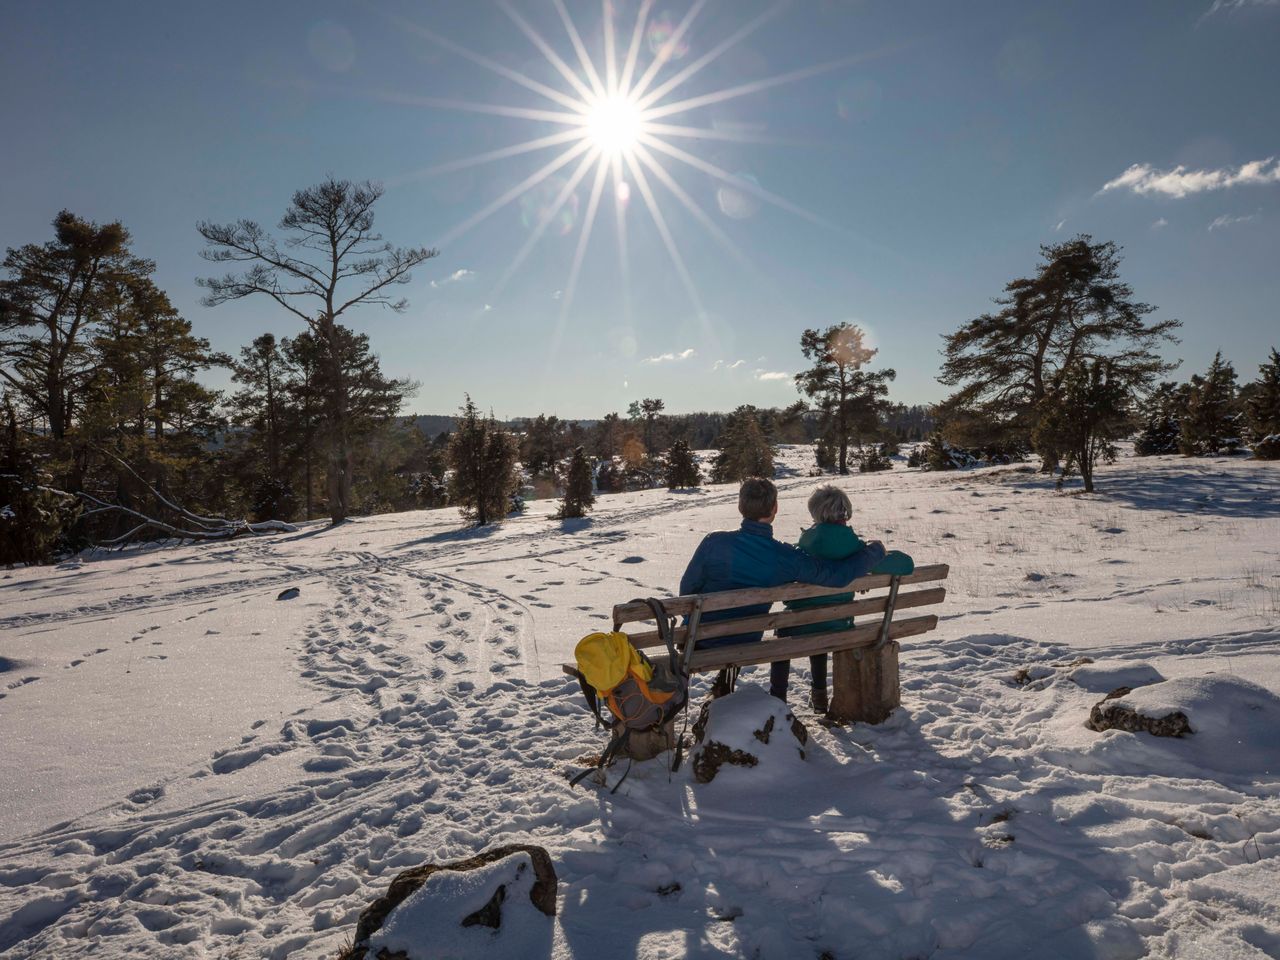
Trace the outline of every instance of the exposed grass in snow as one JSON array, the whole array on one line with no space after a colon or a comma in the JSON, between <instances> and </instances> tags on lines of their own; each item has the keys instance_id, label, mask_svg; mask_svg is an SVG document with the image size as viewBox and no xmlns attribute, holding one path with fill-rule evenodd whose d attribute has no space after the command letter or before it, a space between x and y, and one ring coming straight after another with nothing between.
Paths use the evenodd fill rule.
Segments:
<instances>
[{"instance_id":1,"label":"exposed grass in snow","mask_svg":"<svg viewBox=\"0 0 1280 960\"><path fill-rule=\"evenodd\" d=\"M399 871L426 861L462 858L501 842L539 842L552 853L562 884L550 949L557 958L615 955L880 958L1265 956L1280 946L1280 748L1253 727L1237 746L1212 697L1188 707L1209 723L1201 740L1164 741L1082 726L1108 682L1165 676L1201 693L1245 680L1280 696L1280 472L1251 461L1159 458L1100 469L1097 495L1057 494L1045 478L1008 468L941 474L902 470L835 480L851 493L858 533L953 569L939 630L903 647L904 708L882 726L824 730L801 708L813 749L781 779L731 769L704 787L658 763L638 764L617 795L567 786L562 771L601 745L575 687L557 671L579 637L605 623L613 602L669 593L702 534L734 524L736 489L601 497L589 524L561 525L550 501L498 529L463 531L454 510L380 517L253 541L95 558L0 576L0 955L11 956L301 957L336 955L361 911ZM822 478L786 477L777 534L793 540L808 522L803 501ZM807 665L795 664L793 685L802 703Z\"/></svg>"}]
</instances>

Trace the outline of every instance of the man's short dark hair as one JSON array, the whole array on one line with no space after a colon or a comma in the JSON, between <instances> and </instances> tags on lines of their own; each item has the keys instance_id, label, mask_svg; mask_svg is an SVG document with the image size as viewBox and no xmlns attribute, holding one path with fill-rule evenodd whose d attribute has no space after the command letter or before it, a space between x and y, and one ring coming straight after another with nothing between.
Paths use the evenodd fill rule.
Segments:
<instances>
[{"instance_id":1,"label":"man's short dark hair","mask_svg":"<svg viewBox=\"0 0 1280 960\"><path fill-rule=\"evenodd\" d=\"M752 477L743 481L740 488L738 507L743 517L752 520L759 520L770 515L777 503L777 488L771 480L757 477Z\"/></svg>"}]
</instances>

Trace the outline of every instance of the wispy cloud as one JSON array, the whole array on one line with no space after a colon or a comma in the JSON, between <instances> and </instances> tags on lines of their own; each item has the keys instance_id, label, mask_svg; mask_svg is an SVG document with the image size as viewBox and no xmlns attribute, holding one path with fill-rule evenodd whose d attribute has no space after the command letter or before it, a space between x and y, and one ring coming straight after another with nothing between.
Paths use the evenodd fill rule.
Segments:
<instances>
[{"instance_id":1,"label":"wispy cloud","mask_svg":"<svg viewBox=\"0 0 1280 960\"><path fill-rule=\"evenodd\" d=\"M1280 6L1280 0L1215 0L1201 18L1202 20L1221 12L1228 12L1250 7L1267 7Z\"/></svg>"},{"instance_id":2,"label":"wispy cloud","mask_svg":"<svg viewBox=\"0 0 1280 960\"><path fill-rule=\"evenodd\" d=\"M1156 194L1176 198L1182 198L1192 194L1230 188L1235 186L1280 183L1280 162L1274 156L1261 160L1248 162L1235 169L1227 168L1204 170L1190 170L1181 165L1166 171L1160 171L1147 164L1134 164L1118 177L1104 185L1098 193L1127 188L1137 194Z\"/></svg>"},{"instance_id":3,"label":"wispy cloud","mask_svg":"<svg viewBox=\"0 0 1280 960\"><path fill-rule=\"evenodd\" d=\"M711 367L712 371L721 369L728 370L732 370L737 369L745 365L747 361L743 359L730 362L726 360L716 360Z\"/></svg>"},{"instance_id":4,"label":"wispy cloud","mask_svg":"<svg viewBox=\"0 0 1280 960\"><path fill-rule=\"evenodd\" d=\"M1234 216L1224 215L1218 217L1211 222L1208 228L1210 232L1216 230L1243 223L1253 222L1258 220L1262 217L1260 211L1253 214L1233 217Z\"/></svg>"},{"instance_id":5,"label":"wispy cloud","mask_svg":"<svg viewBox=\"0 0 1280 960\"><path fill-rule=\"evenodd\" d=\"M793 375L786 372L757 370L755 373L756 379L760 381L782 381L791 380Z\"/></svg>"},{"instance_id":6,"label":"wispy cloud","mask_svg":"<svg viewBox=\"0 0 1280 960\"><path fill-rule=\"evenodd\" d=\"M463 268L455 271L448 276L440 280L433 280L429 283L432 288L439 288L451 283L459 282L472 278L477 274L472 270Z\"/></svg>"},{"instance_id":7,"label":"wispy cloud","mask_svg":"<svg viewBox=\"0 0 1280 960\"><path fill-rule=\"evenodd\" d=\"M1067 221L1064 219L1059 221L1054 227L1054 232L1060 232Z\"/></svg>"},{"instance_id":8,"label":"wispy cloud","mask_svg":"<svg viewBox=\"0 0 1280 960\"><path fill-rule=\"evenodd\" d=\"M1162 229L1168 226L1169 222L1166 218L1160 217L1151 224L1151 229L1156 230Z\"/></svg>"},{"instance_id":9,"label":"wispy cloud","mask_svg":"<svg viewBox=\"0 0 1280 960\"><path fill-rule=\"evenodd\" d=\"M562 290L557 289L552 295L552 299L558 301L562 299L563 294Z\"/></svg>"},{"instance_id":10,"label":"wispy cloud","mask_svg":"<svg viewBox=\"0 0 1280 960\"><path fill-rule=\"evenodd\" d=\"M678 353L671 352L646 358L643 362L651 364L687 360L696 354L696 350L692 347Z\"/></svg>"}]
</instances>

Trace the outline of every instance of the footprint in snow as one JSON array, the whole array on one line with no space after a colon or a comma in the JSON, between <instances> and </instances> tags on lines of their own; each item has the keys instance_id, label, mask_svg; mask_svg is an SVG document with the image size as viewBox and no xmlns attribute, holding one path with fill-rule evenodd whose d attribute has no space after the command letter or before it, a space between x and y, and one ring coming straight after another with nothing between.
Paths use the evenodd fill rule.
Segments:
<instances>
[{"instance_id":1,"label":"footprint in snow","mask_svg":"<svg viewBox=\"0 0 1280 960\"><path fill-rule=\"evenodd\" d=\"M629 556L622 559L620 562L628 564L635 564L645 562L645 558L640 556Z\"/></svg>"}]
</instances>

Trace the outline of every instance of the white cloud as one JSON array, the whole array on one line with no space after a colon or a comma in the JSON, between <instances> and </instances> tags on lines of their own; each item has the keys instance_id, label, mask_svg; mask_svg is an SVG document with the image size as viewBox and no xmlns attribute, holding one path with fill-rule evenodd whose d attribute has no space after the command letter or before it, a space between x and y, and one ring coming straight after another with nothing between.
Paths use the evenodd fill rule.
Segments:
<instances>
[{"instance_id":1,"label":"white cloud","mask_svg":"<svg viewBox=\"0 0 1280 960\"><path fill-rule=\"evenodd\" d=\"M786 372L757 370L755 373L758 381L783 381L792 379L792 374Z\"/></svg>"},{"instance_id":2,"label":"white cloud","mask_svg":"<svg viewBox=\"0 0 1280 960\"><path fill-rule=\"evenodd\" d=\"M492 305L486 303L483 306L483 312L491 312L493 308Z\"/></svg>"},{"instance_id":3,"label":"white cloud","mask_svg":"<svg viewBox=\"0 0 1280 960\"><path fill-rule=\"evenodd\" d=\"M1152 223L1151 229L1158 230L1168 226L1169 221L1165 218L1161 217Z\"/></svg>"},{"instance_id":4,"label":"white cloud","mask_svg":"<svg viewBox=\"0 0 1280 960\"><path fill-rule=\"evenodd\" d=\"M728 365L728 369L736 369L744 365L745 365L746 361L744 359L740 359Z\"/></svg>"},{"instance_id":5,"label":"white cloud","mask_svg":"<svg viewBox=\"0 0 1280 960\"><path fill-rule=\"evenodd\" d=\"M1126 188L1137 194L1156 194L1176 198L1182 198L1191 194L1245 185L1280 183L1280 162L1274 156L1265 159L1246 163L1234 170L1227 168L1212 170L1190 170L1181 165L1166 171L1160 171L1147 164L1134 164L1118 177L1104 185L1099 193Z\"/></svg>"},{"instance_id":6,"label":"white cloud","mask_svg":"<svg viewBox=\"0 0 1280 960\"><path fill-rule=\"evenodd\" d=\"M1252 222L1259 220L1261 216L1260 212L1253 213L1255 214L1234 217L1227 215L1218 216L1209 226L1207 230L1212 231L1238 224Z\"/></svg>"},{"instance_id":7,"label":"white cloud","mask_svg":"<svg viewBox=\"0 0 1280 960\"><path fill-rule=\"evenodd\" d=\"M473 278L476 275L475 271L463 268L455 271L447 277L440 280L432 280L429 285L433 288L439 288L451 283L459 282Z\"/></svg>"},{"instance_id":8,"label":"white cloud","mask_svg":"<svg viewBox=\"0 0 1280 960\"><path fill-rule=\"evenodd\" d=\"M686 360L694 356L696 352L694 348L689 348L678 353L667 353L646 358L643 362L651 364Z\"/></svg>"},{"instance_id":9,"label":"white cloud","mask_svg":"<svg viewBox=\"0 0 1280 960\"><path fill-rule=\"evenodd\" d=\"M552 295L552 299L557 301L562 299L563 294L563 290L555 290Z\"/></svg>"},{"instance_id":10,"label":"white cloud","mask_svg":"<svg viewBox=\"0 0 1280 960\"><path fill-rule=\"evenodd\" d=\"M1200 20L1202 20L1222 11L1231 11L1249 7L1267 7L1280 5L1280 0L1215 0Z\"/></svg>"},{"instance_id":11,"label":"white cloud","mask_svg":"<svg viewBox=\"0 0 1280 960\"><path fill-rule=\"evenodd\" d=\"M1058 221L1054 228L1054 232L1060 232L1067 221L1064 219L1059 221Z\"/></svg>"}]
</instances>

